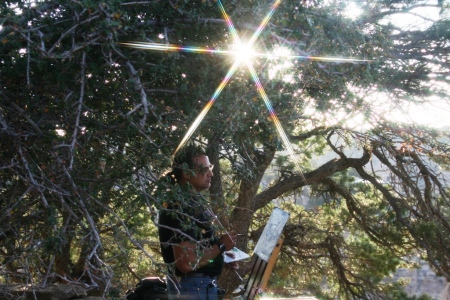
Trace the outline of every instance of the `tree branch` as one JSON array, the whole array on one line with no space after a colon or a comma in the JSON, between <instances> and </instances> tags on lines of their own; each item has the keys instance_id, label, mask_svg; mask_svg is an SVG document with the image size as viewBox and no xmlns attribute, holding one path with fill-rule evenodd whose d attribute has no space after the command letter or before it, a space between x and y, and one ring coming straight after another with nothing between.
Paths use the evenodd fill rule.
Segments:
<instances>
[{"instance_id":1,"label":"tree branch","mask_svg":"<svg viewBox=\"0 0 450 300\"><path fill-rule=\"evenodd\" d=\"M388 16L396 14L404 13L408 13L412 10L417 9L415 8L429 7L440 8L440 6L439 5L425 4L419 4L411 6L402 9L396 10L388 10L383 12L379 12L379 13L375 12L371 15L368 18L364 19L364 23L373 23Z\"/></svg>"},{"instance_id":2,"label":"tree branch","mask_svg":"<svg viewBox=\"0 0 450 300\"><path fill-rule=\"evenodd\" d=\"M68 169L72 171L73 165L75 148L77 141L78 129L79 131L80 125L80 121L83 104L84 100L85 85L85 81L86 73L85 75L86 61L86 52L83 52L82 57L81 65L80 80L80 95L78 103L76 120L75 122L74 131L72 135L72 140L70 146L70 161Z\"/></svg>"},{"instance_id":3,"label":"tree branch","mask_svg":"<svg viewBox=\"0 0 450 300\"><path fill-rule=\"evenodd\" d=\"M306 180L306 184L300 175L295 175L288 177L282 179L269 188L255 196L256 209L260 209L272 200L277 198L283 194L297 189L308 184L308 185L321 182L325 178L348 168L353 168L362 167L370 161L370 153L366 148L361 158L348 158L334 159L324 164L315 170L303 174Z\"/></svg>"}]
</instances>

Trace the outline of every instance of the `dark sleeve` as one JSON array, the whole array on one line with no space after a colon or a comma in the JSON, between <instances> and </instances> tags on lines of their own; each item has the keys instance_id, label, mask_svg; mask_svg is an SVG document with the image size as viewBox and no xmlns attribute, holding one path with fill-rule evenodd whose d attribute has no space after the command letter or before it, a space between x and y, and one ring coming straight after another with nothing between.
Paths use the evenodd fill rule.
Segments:
<instances>
[{"instance_id":1,"label":"dark sleeve","mask_svg":"<svg viewBox=\"0 0 450 300\"><path fill-rule=\"evenodd\" d=\"M162 208L159 212L159 228L158 228L161 252L165 263L173 263L175 259L173 251L173 245L188 240L192 237L196 240L201 240L201 235L197 236L198 229L193 224L192 219L187 217L182 213L176 210L170 208L166 209Z\"/></svg>"},{"instance_id":2,"label":"dark sleeve","mask_svg":"<svg viewBox=\"0 0 450 300\"><path fill-rule=\"evenodd\" d=\"M201 236L202 230L196 224L193 217L189 217L189 212L185 212L178 210L168 209L164 209L160 211L160 215L159 224L162 225L159 230L160 232L160 238L161 242L168 242L177 244L187 240L193 239L197 241L201 240ZM161 239L161 234L163 235L163 239Z\"/></svg>"},{"instance_id":3,"label":"dark sleeve","mask_svg":"<svg viewBox=\"0 0 450 300\"><path fill-rule=\"evenodd\" d=\"M159 224L159 234L161 246L161 252L165 263L172 263L175 261L172 244L177 244L190 239L189 237L193 238L197 241L203 241L203 246L211 246L217 238L214 238L214 230L206 219L204 214L199 216L198 213L196 219L201 222L195 222L193 218L187 217L183 213L168 209L160 209ZM209 276L217 276L220 274L223 267L223 255L218 255L211 263L204 267L197 270L197 272L203 273ZM210 226L204 226L208 224Z\"/></svg>"}]
</instances>

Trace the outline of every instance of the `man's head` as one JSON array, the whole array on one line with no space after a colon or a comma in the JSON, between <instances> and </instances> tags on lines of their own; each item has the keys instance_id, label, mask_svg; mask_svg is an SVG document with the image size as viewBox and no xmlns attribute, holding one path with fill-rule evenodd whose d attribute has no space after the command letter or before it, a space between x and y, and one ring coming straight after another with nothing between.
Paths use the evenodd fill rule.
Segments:
<instances>
[{"instance_id":1,"label":"man's head","mask_svg":"<svg viewBox=\"0 0 450 300\"><path fill-rule=\"evenodd\" d=\"M213 175L212 171L213 167L210 163L205 151L202 147L191 144L187 146L179 151L174 160L172 167L172 173L179 184L183 184L190 183L196 191L201 191L209 188L211 184L211 178Z\"/></svg>"}]
</instances>

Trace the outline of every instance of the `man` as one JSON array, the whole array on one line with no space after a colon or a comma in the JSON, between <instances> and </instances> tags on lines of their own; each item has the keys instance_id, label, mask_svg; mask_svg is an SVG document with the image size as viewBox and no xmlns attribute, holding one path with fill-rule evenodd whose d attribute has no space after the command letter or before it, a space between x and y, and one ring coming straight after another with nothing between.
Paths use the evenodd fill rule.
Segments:
<instances>
[{"instance_id":1,"label":"man","mask_svg":"<svg viewBox=\"0 0 450 300\"><path fill-rule=\"evenodd\" d=\"M219 238L215 234L216 229L214 224L215 216L200 193L210 187L213 167L202 148L194 145L189 145L180 151L175 158L169 175L174 187L170 195L173 199L160 211L159 222L159 234L163 259L169 265L169 272L167 280L169 299L204 299L213 300L218 299L218 289L216 283L216 278L221 272L224 264L223 253L235 247L236 232L227 232Z\"/></svg>"}]
</instances>

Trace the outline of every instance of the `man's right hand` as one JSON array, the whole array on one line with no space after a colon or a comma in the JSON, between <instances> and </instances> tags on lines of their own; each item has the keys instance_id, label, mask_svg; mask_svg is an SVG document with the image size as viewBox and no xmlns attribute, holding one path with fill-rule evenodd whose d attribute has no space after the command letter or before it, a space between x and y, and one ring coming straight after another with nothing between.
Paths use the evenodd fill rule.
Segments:
<instances>
[{"instance_id":1,"label":"man's right hand","mask_svg":"<svg viewBox=\"0 0 450 300\"><path fill-rule=\"evenodd\" d=\"M236 230L235 232L234 230L228 232L219 238L220 242L220 243L225 245L226 252L234 248L236 243L235 243L237 236Z\"/></svg>"}]
</instances>

